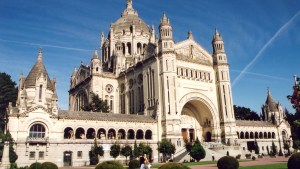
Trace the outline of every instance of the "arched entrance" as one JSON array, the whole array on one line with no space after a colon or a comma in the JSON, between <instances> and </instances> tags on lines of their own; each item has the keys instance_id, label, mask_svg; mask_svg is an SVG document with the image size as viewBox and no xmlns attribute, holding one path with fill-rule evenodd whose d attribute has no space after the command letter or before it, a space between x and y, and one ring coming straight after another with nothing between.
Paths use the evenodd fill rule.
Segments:
<instances>
[{"instance_id":1,"label":"arched entrance","mask_svg":"<svg viewBox=\"0 0 300 169\"><path fill-rule=\"evenodd\" d=\"M213 140L213 136L214 130L213 132L214 125L213 127L214 121L213 114L207 105L204 101L199 99L194 99L196 100L190 100L185 103L182 109L181 114L181 126L182 138L187 141L192 142L198 137L198 138L201 142L205 141L206 142L210 142L215 140Z\"/></svg>"}]
</instances>

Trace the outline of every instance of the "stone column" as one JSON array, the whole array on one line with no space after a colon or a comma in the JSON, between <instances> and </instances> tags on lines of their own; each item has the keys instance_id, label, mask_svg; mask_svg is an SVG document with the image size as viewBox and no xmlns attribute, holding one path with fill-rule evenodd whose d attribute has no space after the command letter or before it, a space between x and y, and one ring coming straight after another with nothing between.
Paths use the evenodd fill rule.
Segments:
<instances>
[{"instance_id":1,"label":"stone column","mask_svg":"<svg viewBox=\"0 0 300 169\"><path fill-rule=\"evenodd\" d=\"M8 169L10 168L9 153L9 143L10 142L6 141L5 140L3 152L2 161L0 169Z\"/></svg>"}]
</instances>

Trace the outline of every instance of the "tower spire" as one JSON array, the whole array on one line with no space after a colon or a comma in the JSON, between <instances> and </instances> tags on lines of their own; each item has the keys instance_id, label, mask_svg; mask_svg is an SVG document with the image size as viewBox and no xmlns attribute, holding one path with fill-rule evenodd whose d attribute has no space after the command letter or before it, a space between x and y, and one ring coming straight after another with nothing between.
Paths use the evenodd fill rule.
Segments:
<instances>
[{"instance_id":1,"label":"tower spire","mask_svg":"<svg viewBox=\"0 0 300 169\"><path fill-rule=\"evenodd\" d=\"M137 15L137 13L133 8L132 0L127 0L126 7L126 8L123 12L121 16L132 15Z\"/></svg>"},{"instance_id":2,"label":"tower spire","mask_svg":"<svg viewBox=\"0 0 300 169\"><path fill-rule=\"evenodd\" d=\"M38 60L42 60L42 48L39 48L38 59Z\"/></svg>"}]
</instances>

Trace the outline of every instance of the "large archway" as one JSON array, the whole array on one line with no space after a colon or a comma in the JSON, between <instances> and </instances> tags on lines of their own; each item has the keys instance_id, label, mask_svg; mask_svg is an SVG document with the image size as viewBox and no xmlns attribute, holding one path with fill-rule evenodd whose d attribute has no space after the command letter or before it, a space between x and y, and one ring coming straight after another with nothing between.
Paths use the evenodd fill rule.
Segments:
<instances>
[{"instance_id":1,"label":"large archway","mask_svg":"<svg viewBox=\"0 0 300 169\"><path fill-rule=\"evenodd\" d=\"M182 136L183 140L186 140L190 142L194 141L197 137L202 142L208 142L215 141L216 138L212 134L216 133L214 124L216 124L214 116L212 111L209 107L206 102L200 99L192 99L188 101L184 104L184 105L181 112L181 128Z\"/></svg>"}]
</instances>

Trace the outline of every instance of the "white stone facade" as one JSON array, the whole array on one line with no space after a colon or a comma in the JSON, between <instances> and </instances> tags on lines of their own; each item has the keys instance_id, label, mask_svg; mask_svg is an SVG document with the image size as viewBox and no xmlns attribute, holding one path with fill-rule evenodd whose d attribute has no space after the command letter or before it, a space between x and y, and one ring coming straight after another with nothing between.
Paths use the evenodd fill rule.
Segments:
<instances>
[{"instance_id":1,"label":"white stone facade","mask_svg":"<svg viewBox=\"0 0 300 169\"><path fill-rule=\"evenodd\" d=\"M212 145L216 145L216 149L212 148L207 152L223 152L225 147L236 154L247 153L247 141L253 141L254 137L250 138L250 132L270 132L276 135L274 139L266 138L256 138L260 146L270 146L272 140L279 144L278 138L289 138L291 134L289 126L282 117L280 122L272 125L269 118L261 122L260 126L248 126L244 123L235 120L234 114L228 63L223 40L220 34L216 31L212 39L213 54L208 52L194 40L190 31L186 40L174 43L170 19L164 13L159 26L159 37L155 37L154 26L148 27L132 7L132 1L128 0L127 5L120 18L110 26L110 30L107 37L102 32L101 39L101 58L96 50L91 59L91 64L81 64L79 69L75 69L71 77L69 96L70 107L68 111L57 110L57 101L55 79L50 80L42 60L42 52L40 51L35 65L27 77L20 77L18 101L16 107L9 107L9 130L16 142L15 149L19 157L17 162L19 166L29 165L34 162L52 161L59 166L81 166L89 164L89 153L95 137L105 150L105 155L99 161L112 159L109 155L110 145L116 141L121 144L145 143L150 145L153 150L152 158L158 162L161 155L157 151L157 143L164 138L170 139L176 146L175 158L184 151L184 140L192 141L197 138L208 148ZM106 101L110 109L108 113L82 112L81 107L91 101L92 93L98 94L100 98ZM277 108L273 113L278 121L282 110ZM249 138L241 138L241 132L249 134ZM267 106L264 111L269 112ZM124 156L117 159L123 160ZM223 150L218 149L222 146Z\"/></svg>"}]
</instances>

